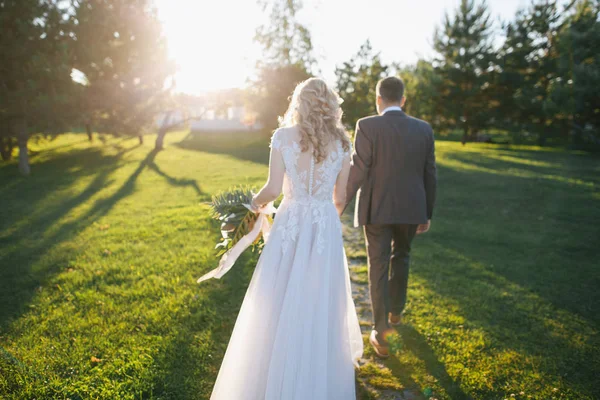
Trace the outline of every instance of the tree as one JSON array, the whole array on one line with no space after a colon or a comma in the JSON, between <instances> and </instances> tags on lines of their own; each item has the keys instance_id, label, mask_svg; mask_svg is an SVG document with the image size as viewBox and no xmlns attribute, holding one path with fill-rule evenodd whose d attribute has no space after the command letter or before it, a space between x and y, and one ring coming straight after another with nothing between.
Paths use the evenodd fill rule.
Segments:
<instances>
[{"instance_id":1,"label":"tree","mask_svg":"<svg viewBox=\"0 0 600 400\"><path fill-rule=\"evenodd\" d=\"M297 13L303 8L303 4L301 0L259 0L259 4L262 8L263 12L268 12L270 16L269 24L263 25L257 28L255 35L255 41L262 45L264 57L271 63L279 65L298 65L303 66L309 73L316 62L312 53L313 49L311 37L309 30L297 20Z\"/></svg>"},{"instance_id":2,"label":"tree","mask_svg":"<svg viewBox=\"0 0 600 400\"><path fill-rule=\"evenodd\" d=\"M556 1L541 0L531 4L527 9L519 10L514 21L505 25L506 40L500 52L499 63L500 71L495 89L500 104L497 114L497 120L504 127L518 134L522 132L537 134L539 145L544 144L555 127L553 123L554 113L548 109L549 89L553 81L557 79L557 62L556 41L560 23L560 15Z\"/></svg>"},{"instance_id":3,"label":"tree","mask_svg":"<svg viewBox=\"0 0 600 400\"><path fill-rule=\"evenodd\" d=\"M448 129L459 127L463 129L463 143L474 138L476 134L490 123L491 117L490 106L491 108L490 71L493 66L492 26L489 12L485 1L476 4L475 0L463 0L452 18L447 13L441 28L436 29L434 37L434 48L436 55L433 64L435 73L440 77L436 87L438 94L436 108L444 112L440 117L440 127Z\"/></svg>"},{"instance_id":4,"label":"tree","mask_svg":"<svg viewBox=\"0 0 600 400\"><path fill-rule=\"evenodd\" d=\"M600 85L600 60L598 54L600 47L600 3L589 0L583 0L576 3L575 12L567 18L559 33L558 42L558 64L560 79L555 80L551 88L549 111L555 113L567 123L567 128L570 132L575 146L580 147L600 145L600 136L597 132L600 128L600 97L597 92Z\"/></svg>"},{"instance_id":5,"label":"tree","mask_svg":"<svg viewBox=\"0 0 600 400\"><path fill-rule=\"evenodd\" d=\"M415 117L429 121L435 126L439 125L438 116L444 113L438 108L442 104L438 99L438 93L436 89L441 83L438 76L435 72L431 62L421 58L415 65L402 67L398 67L399 74L405 83L405 90L406 102L404 108L408 113Z\"/></svg>"},{"instance_id":6,"label":"tree","mask_svg":"<svg viewBox=\"0 0 600 400\"><path fill-rule=\"evenodd\" d=\"M116 134L137 135L142 142L144 128L151 125L155 117L169 100L170 92L173 86L166 84L175 71L173 62L168 59L166 41L161 25L150 0L75 0L74 67L83 74L84 91L80 109L90 136L92 123L97 124L100 129Z\"/></svg>"},{"instance_id":7,"label":"tree","mask_svg":"<svg viewBox=\"0 0 600 400\"><path fill-rule=\"evenodd\" d=\"M49 0L8 0L0 2L0 56L3 60L0 66L0 119L3 123L2 153L4 158L9 158L12 151L13 141L11 137L16 137L19 150L19 171L27 176L30 172L27 146L30 130L38 129L56 132L69 120L70 94L75 90L70 74L69 55L66 10L62 3Z\"/></svg>"},{"instance_id":8,"label":"tree","mask_svg":"<svg viewBox=\"0 0 600 400\"><path fill-rule=\"evenodd\" d=\"M380 58L380 52L375 54L368 39L360 48L358 52L348 61L337 67L335 71L337 84L337 89L341 97L344 101L342 108L344 112L343 121L348 128L353 129L358 119L375 113L376 87L377 82L385 76L390 66L383 64Z\"/></svg>"},{"instance_id":9,"label":"tree","mask_svg":"<svg viewBox=\"0 0 600 400\"><path fill-rule=\"evenodd\" d=\"M288 106L289 98L297 84L311 77L301 65L294 64L292 65L263 65L257 70L258 76L253 83L248 93L248 101L251 109L257 113L258 119L266 128L276 128L278 117L284 114Z\"/></svg>"},{"instance_id":10,"label":"tree","mask_svg":"<svg viewBox=\"0 0 600 400\"><path fill-rule=\"evenodd\" d=\"M274 0L270 1L260 1L264 11L269 13L269 23L258 28L254 39L263 47L264 60L257 63L257 70L256 77L251 83L247 96L250 107L258 114L258 118L266 127L273 128L277 123L277 117L283 115L287 107L288 99L296 85L311 76L310 72L315 65L315 61L312 55L312 42L308 29L298 21L297 16L302 7L302 2L298 0Z\"/></svg>"}]
</instances>

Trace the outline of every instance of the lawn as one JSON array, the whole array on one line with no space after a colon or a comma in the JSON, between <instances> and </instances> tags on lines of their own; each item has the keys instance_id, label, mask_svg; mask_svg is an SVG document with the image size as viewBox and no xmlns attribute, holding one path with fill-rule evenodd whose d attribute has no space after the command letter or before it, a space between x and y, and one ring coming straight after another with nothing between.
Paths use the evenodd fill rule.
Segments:
<instances>
[{"instance_id":1,"label":"lawn","mask_svg":"<svg viewBox=\"0 0 600 400\"><path fill-rule=\"evenodd\" d=\"M224 279L196 284L196 278L216 266L213 247L219 236L218 224L209 218L206 203L212 195L235 184L261 185L266 176L268 156L267 136L246 134L195 134L179 132L168 135L166 151L154 153L150 136L142 146L134 139L108 139L90 144L81 134L64 135L53 141L42 139L32 142L32 176L21 178L14 163L0 164L0 399L208 399L256 258L248 253ZM597 256L600 233L600 160L589 155L552 149L438 142L439 199L431 232L415 240L405 324L400 329L394 358L380 363L368 348L357 378L362 398L510 399L600 399L600 263ZM360 232L349 227L350 215L345 215L345 229L358 310L366 333L368 328L368 298L364 294L367 264Z\"/></svg>"}]
</instances>

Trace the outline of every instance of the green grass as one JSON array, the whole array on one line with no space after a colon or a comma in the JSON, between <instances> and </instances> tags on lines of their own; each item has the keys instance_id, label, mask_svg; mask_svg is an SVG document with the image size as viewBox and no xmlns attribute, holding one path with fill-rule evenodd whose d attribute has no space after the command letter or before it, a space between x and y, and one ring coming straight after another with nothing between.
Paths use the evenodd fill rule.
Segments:
<instances>
[{"instance_id":1,"label":"green grass","mask_svg":"<svg viewBox=\"0 0 600 400\"><path fill-rule=\"evenodd\" d=\"M0 399L208 399L256 258L248 253L224 279L197 285L195 279L216 266L213 247L218 237L218 225L208 217L206 203L214 193L236 184L261 185L266 177L268 156L267 137L248 134L193 134L181 132L168 135L166 151L154 153L150 141L141 147L136 140L112 139L91 144L81 135L64 135L53 141L42 140L32 145L32 176L20 178L13 162L0 167ZM360 373L364 398L377 398L388 389L430 393L437 399L520 399L600 399L600 290L600 275L597 246L600 230L600 161L587 155L557 150L443 142L438 145L440 196L431 232L415 241L405 325L400 330L401 351L380 366L368 347ZM359 231L345 227L349 256L364 264L364 250ZM366 269L358 267L354 278L360 283L366 280Z\"/></svg>"}]
</instances>

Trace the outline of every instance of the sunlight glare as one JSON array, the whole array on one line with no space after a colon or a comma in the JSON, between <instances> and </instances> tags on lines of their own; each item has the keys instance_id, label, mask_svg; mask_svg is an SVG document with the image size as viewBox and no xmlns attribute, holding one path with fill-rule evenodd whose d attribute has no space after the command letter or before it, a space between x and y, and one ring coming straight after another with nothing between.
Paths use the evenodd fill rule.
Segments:
<instances>
[{"instance_id":1,"label":"sunlight glare","mask_svg":"<svg viewBox=\"0 0 600 400\"><path fill-rule=\"evenodd\" d=\"M158 12L167 37L170 55L175 61L178 67L177 78L177 91L195 94L220 89L244 86L248 78L253 71L256 60L260 54L260 48L252 41L256 27L262 22L262 15L257 5L252 1L231 3L201 0L157 0Z\"/></svg>"}]
</instances>

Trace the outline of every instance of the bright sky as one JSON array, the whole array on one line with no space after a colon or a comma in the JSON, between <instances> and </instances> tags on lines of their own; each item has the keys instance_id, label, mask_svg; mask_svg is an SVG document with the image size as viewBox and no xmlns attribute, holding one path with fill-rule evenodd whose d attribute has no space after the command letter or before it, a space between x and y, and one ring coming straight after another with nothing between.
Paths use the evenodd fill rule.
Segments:
<instances>
[{"instance_id":1,"label":"bright sky","mask_svg":"<svg viewBox=\"0 0 600 400\"><path fill-rule=\"evenodd\" d=\"M253 41L255 29L267 19L254 0L155 0L169 40L170 53L179 66L177 77L178 90L189 93L200 93L216 89L243 87L254 69L255 62L260 56L260 48ZM299 18L310 30L321 76L334 84L334 68L351 57L365 40L370 39L374 49L381 52L384 62L412 63L422 56L430 56L432 39L435 26L440 24L446 10L454 11L460 0L304 0L304 8ZM528 4L529 0L488 0L494 20L512 19L517 9Z\"/></svg>"}]
</instances>

